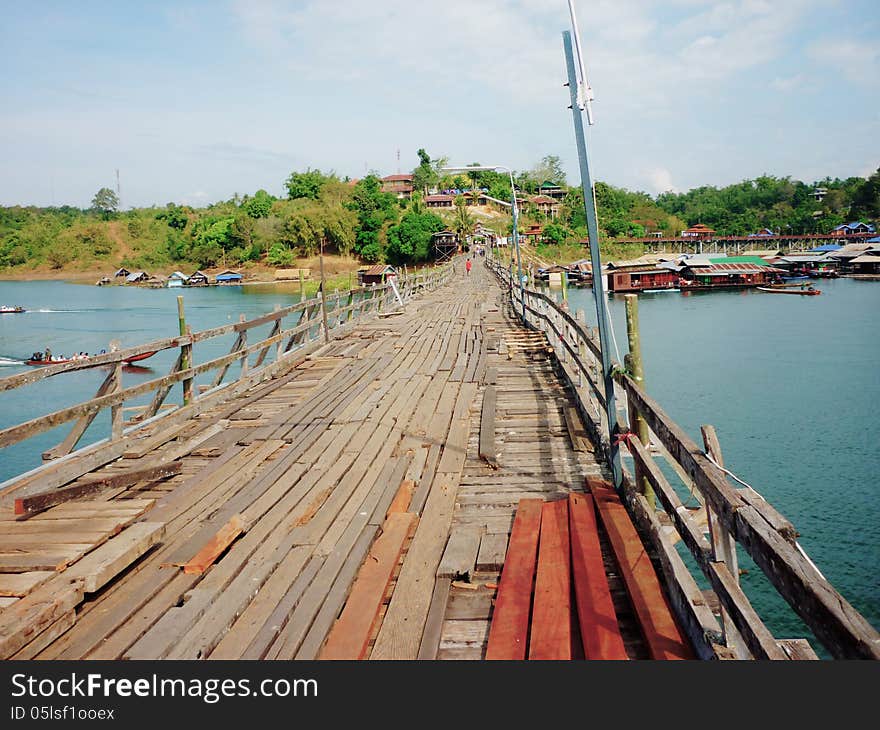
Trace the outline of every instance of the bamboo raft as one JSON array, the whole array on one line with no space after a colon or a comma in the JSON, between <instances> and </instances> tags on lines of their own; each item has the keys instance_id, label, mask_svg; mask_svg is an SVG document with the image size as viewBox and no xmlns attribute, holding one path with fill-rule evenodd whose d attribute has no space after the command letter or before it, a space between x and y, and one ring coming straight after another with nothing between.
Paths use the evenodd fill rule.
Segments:
<instances>
[{"instance_id":1,"label":"bamboo raft","mask_svg":"<svg viewBox=\"0 0 880 730\"><path fill-rule=\"evenodd\" d=\"M774 638L739 587L735 543L747 551L832 656L879 658L879 635L798 551L795 528L755 493L733 488L717 466L721 450L708 427L703 451L624 373L616 376L618 386L688 488L701 496L710 531L684 506L647 447L633 437L624 443L659 499L653 510L628 471L620 494L609 486L609 435L595 333L545 295L526 291L527 328L520 320L523 305L503 268L490 261L465 276L448 267L398 281L402 304L389 284L317 298L257 318L113 352L89 362L44 367L0 380L0 392L94 365L113 366L93 400L0 431L0 448L73 420L71 435L44 455L47 463L0 486L0 657L21 659L476 659L509 658L814 659L817 655L804 638ZM168 375L124 388L120 364L138 352L175 350L180 354ZM192 344L219 336L236 336L230 353L196 366ZM109 438L76 450L85 430L103 408L111 411ZM682 539L712 588L701 591L672 543ZM125 400L152 392L155 397L137 418L124 422ZM248 332L271 325L270 335L249 344ZM178 382L183 396L175 408L165 402ZM194 379L214 372L203 393Z\"/></svg>"}]
</instances>

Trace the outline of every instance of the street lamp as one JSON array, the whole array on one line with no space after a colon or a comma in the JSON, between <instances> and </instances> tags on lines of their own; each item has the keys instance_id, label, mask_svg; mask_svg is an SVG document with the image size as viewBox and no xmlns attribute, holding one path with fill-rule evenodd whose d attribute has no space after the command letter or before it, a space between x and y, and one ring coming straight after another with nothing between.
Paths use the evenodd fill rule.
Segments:
<instances>
[{"instance_id":1,"label":"street lamp","mask_svg":"<svg viewBox=\"0 0 880 730\"><path fill-rule=\"evenodd\" d=\"M521 302L522 304L522 317L524 324L526 321L526 311L523 282L522 266L520 252L518 232L518 207L512 171L509 167L498 165L474 165L470 166L452 166L440 168L444 171L451 172L501 171L506 172L509 176L511 187L512 205L513 227L512 232L517 261L517 268Z\"/></svg>"}]
</instances>

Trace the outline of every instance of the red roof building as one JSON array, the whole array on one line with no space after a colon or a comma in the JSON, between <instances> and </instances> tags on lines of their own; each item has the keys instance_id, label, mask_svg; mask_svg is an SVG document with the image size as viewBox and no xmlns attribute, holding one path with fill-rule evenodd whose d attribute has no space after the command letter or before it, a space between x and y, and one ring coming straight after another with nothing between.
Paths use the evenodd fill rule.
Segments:
<instances>
[{"instance_id":1,"label":"red roof building","mask_svg":"<svg viewBox=\"0 0 880 730\"><path fill-rule=\"evenodd\" d=\"M706 240L711 239L712 236L716 231L701 223L693 226L681 232L681 237L696 238Z\"/></svg>"},{"instance_id":2,"label":"red roof building","mask_svg":"<svg viewBox=\"0 0 880 730\"><path fill-rule=\"evenodd\" d=\"M411 198L413 190L413 174L394 174L382 178L381 183L381 188L383 192L388 192L393 194L399 198Z\"/></svg>"}]
</instances>

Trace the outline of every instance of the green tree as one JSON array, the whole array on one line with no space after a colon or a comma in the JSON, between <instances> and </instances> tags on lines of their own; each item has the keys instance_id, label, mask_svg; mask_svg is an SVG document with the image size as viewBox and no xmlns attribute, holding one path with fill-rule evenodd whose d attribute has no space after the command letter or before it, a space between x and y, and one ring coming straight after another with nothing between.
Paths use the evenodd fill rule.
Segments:
<instances>
[{"instance_id":1,"label":"green tree","mask_svg":"<svg viewBox=\"0 0 880 730\"><path fill-rule=\"evenodd\" d=\"M291 264L294 258L292 252L288 247L281 243L275 243L270 247L267 257L267 263L272 266L287 266Z\"/></svg>"},{"instance_id":2,"label":"green tree","mask_svg":"<svg viewBox=\"0 0 880 730\"><path fill-rule=\"evenodd\" d=\"M271 212L273 203L275 199L266 190L259 189L252 198L246 200L242 206L247 214L251 219L258 219L267 217Z\"/></svg>"},{"instance_id":3,"label":"green tree","mask_svg":"<svg viewBox=\"0 0 880 730\"><path fill-rule=\"evenodd\" d=\"M385 223L395 220L396 200L392 194L382 192L379 179L371 174L356 183L352 199L348 204L349 209L357 214L357 227L354 243L354 251L367 261L373 262L381 260L382 252L382 243L380 233Z\"/></svg>"},{"instance_id":4,"label":"green tree","mask_svg":"<svg viewBox=\"0 0 880 730\"><path fill-rule=\"evenodd\" d=\"M187 225L189 218L185 209L172 203L168 203L165 209L157 213L154 217L158 220L165 220L168 226L174 229L182 231Z\"/></svg>"},{"instance_id":5,"label":"green tree","mask_svg":"<svg viewBox=\"0 0 880 730\"><path fill-rule=\"evenodd\" d=\"M460 195L455 198L454 204L455 208L453 219L453 229L458 235L461 240L472 231L474 224L474 220L467 209L467 202L464 196Z\"/></svg>"},{"instance_id":6,"label":"green tree","mask_svg":"<svg viewBox=\"0 0 880 730\"><path fill-rule=\"evenodd\" d=\"M118 210L119 200L117 194L110 188L102 187L95 195L91 203L92 209L99 213L105 220Z\"/></svg>"},{"instance_id":7,"label":"green tree","mask_svg":"<svg viewBox=\"0 0 880 730\"><path fill-rule=\"evenodd\" d=\"M862 218L870 220L876 220L880 219L880 167L878 170L874 173L857 188L853 195L852 200L851 214L854 220Z\"/></svg>"},{"instance_id":8,"label":"green tree","mask_svg":"<svg viewBox=\"0 0 880 730\"><path fill-rule=\"evenodd\" d=\"M285 182L285 185L288 191L288 198L292 200L303 198L318 199L323 187L331 180L336 178L333 173L325 174L318 170L309 168L304 172L292 172Z\"/></svg>"},{"instance_id":9,"label":"green tree","mask_svg":"<svg viewBox=\"0 0 880 730\"><path fill-rule=\"evenodd\" d=\"M549 182L563 187L567 185L565 172L562 167L561 159L557 156L553 155L547 155L540 160L532 169L529 174L534 183L538 186L546 182Z\"/></svg>"},{"instance_id":10,"label":"green tree","mask_svg":"<svg viewBox=\"0 0 880 730\"><path fill-rule=\"evenodd\" d=\"M444 229L443 220L433 213L417 213L409 210L402 218L399 224L390 227L388 231L388 245L386 251L389 261L397 264L411 262L426 261L430 256L432 236L436 232Z\"/></svg>"}]
</instances>

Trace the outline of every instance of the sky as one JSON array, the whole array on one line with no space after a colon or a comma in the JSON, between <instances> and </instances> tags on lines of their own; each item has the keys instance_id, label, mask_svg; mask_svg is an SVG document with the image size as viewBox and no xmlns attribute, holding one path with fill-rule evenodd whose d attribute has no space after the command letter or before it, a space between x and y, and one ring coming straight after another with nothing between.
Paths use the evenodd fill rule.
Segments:
<instances>
[{"instance_id":1,"label":"sky","mask_svg":"<svg viewBox=\"0 0 880 730\"><path fill-rule=\"evenodd\" d=\"M100 187L119 188L122 208L179 203L202 205L263 189L280 196L289 172L314 168L352 178L412 171L419 147L458 166L478 162L526 171L548 154L560 157L571 185L580 180L561 33L571 29L567 0L234 0L152 2L0 0L0 204L87 206ZM880 166L880 4L871 0L575 0L582 46L594 98L588 148L593 179L653 195L707 185L722 186L766 174L812 182L827 177L868 176Z\"/></svg>"}]
</instances>

